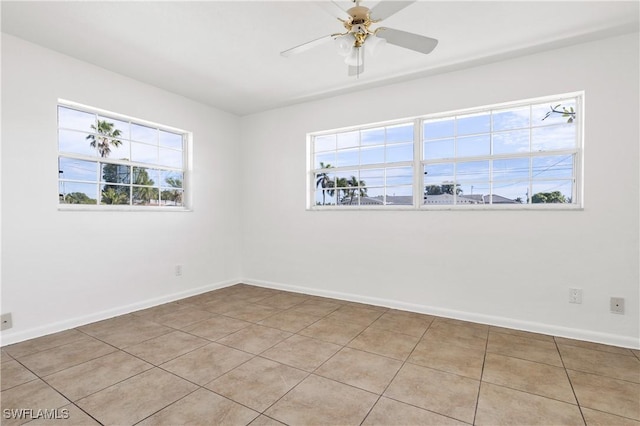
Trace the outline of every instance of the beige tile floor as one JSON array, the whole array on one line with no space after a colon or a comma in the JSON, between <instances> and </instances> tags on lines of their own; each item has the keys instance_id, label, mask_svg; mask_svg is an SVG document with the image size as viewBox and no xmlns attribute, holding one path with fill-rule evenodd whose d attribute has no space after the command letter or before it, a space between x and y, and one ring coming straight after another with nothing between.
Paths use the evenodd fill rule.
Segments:
<instances>
[{"instance_id":1,"label":"beige tile floor","mask_svg":"<svg viewBox=\"0 0 640 426\"><path fill-rule=\"evenodd\" d=\"M216 424L239 425L463 425L640 425L640 351L550 336L245 285L238 285L2 348L1 400L3 425L23 424L37 416L30 424L109 425L209 425ZM67 419L45 420L45 415L56 415Z\"/></svg>"}]
</instances>

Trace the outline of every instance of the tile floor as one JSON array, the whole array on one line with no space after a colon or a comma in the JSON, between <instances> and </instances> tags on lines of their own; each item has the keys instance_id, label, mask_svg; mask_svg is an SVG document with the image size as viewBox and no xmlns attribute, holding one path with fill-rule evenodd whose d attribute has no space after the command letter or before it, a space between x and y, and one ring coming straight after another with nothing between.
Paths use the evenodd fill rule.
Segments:
<instances>
[{"instance_id":1,"label":"tile floor","mask_svg":"<svg viewBox=\"0 0 640 426\"><path fill-rule=\"evenodd\" d=\"M22 424L36 417L30 424L54 423L73 425L176 425L180 424L277 425L463 425L640 425L640 351L483 325L365 305L250 286L241 284L2 348L1 381L2 425ZM54 421L45 416L66 417Z\"/></svg>"}]
</instances>

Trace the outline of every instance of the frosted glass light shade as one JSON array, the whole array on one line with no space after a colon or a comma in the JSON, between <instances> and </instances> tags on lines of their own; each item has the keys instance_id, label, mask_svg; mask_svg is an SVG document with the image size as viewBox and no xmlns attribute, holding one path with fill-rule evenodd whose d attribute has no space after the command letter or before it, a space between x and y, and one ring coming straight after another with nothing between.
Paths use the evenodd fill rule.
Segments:
<instances>
[{"instance_id":1,"label":"frosted glass light shade","mask_svg":"<svg viewBox=\"0 0 640 426\"><path fill-rule=\"evenodd\" d=\"M349 55L351 50L353 46L354 40L352 35L348 34L346 35L342 35L335 38L334 41L336 48L338 52L341 56L345 56Z\"/></svg>"},{"instance_id":2,"label":"frosted glass light shade","mask_svg":"<svg viewBox=\"0 0 640 426\"><path fill-rule=\"evenodd\" d=\"M366 39L365 44L367 51L371 56L375 56L378 51L384 46L386 45L387 41L386 39L373 35L369 35Z\"/></svg>"},{"instance_id":3,"label":"frosted glass light shade","mask_svg":"<svg viewBox=\"0 0 640 426\"><path fill-rule=\"evenodd\" d=\"M351 51L348 56L345 57L345 63L348 65L352 66L356 66L356 67L363 63L362 56L363 58L364 49L356 47L353 47Z\"/></svg>"}]
</instances>

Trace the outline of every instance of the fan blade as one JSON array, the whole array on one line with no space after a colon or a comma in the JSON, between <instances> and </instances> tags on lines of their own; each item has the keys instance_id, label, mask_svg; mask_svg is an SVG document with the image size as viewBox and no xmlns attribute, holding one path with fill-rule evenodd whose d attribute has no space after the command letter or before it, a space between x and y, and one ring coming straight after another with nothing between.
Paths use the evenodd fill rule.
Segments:
<instances>
[{"instance_id":1,"label":"fan blade","mask_svg":"<svg viewBox=\"0 0 640 426\"><path fill-rule=\"evenodd\" d=\"M345 20L349 19L350 15L346 11L346 9L341 6L338 2L334 1L319 1L314 3L330 15L341 20Z\"/></svg>"},{"instance_id":2,"label":"fan blade","mask_svg":"<svg viewBox=\"0 0 640 426\"><path fill-rule=\"evenodd\" d=\"M376 34L379 37L386 39L388 43L426 54L432 52L438 44L438 40L413 33L395 29L381 27Z\"/></svg>"},{"instance_id":3,"label":"fan blade","mask_svg":"<svg viewBox=\"0 0 640 426\"><path fill-rule=\"evenodd\" d=\"M333 39L333 35L328 35L302 44L281 52L280 54L286 57L303 52L323 44Z\"/></svg>"},{"instance_id":4,"label":"fan blade","mask_svg":"<svg viewBox=\"0 0 640 426\"><path fill-rule=\"evenodd\" d=\"M379 3L371 10L370 15L372 20L377 21L383 20L391 16L415 2L417 0L405 1L393 1L389 0L387 1L382 1Z\"/></svg>"}]
</instances>

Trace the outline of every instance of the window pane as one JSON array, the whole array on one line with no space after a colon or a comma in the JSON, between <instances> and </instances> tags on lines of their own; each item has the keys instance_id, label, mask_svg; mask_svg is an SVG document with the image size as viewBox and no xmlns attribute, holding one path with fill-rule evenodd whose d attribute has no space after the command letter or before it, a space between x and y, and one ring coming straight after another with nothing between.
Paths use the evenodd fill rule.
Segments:
<instances>
[{"instance_id":1,"label":"window pane","mask_svg":"<svg viewBox=\"0 0 640 426\"><path fill-rule=\"evenodd\" d=\"M59 139L59 151L67 153L86 155L93 156L97 156L97 152L96 149L90 146L91 141L86 138L90 135L86 133L64 130L59 130L58 141Z\"/></svg>"},{"instance_id":2,"label":"window pane","mask_svg":"<svg viewBox=\"0 0 640 426\"><path fill-rule=\"evenodd\" d=\"M346 148L357 147L359 144L359 131L353 131L349 132L341 133L337 134L337 149Z\"/></svg>"},{"instance_id":3,"label":"window pane","mask_svg":"<svg viewBox=\"0 0 640 426\"><path fill-rule=\"evenodd\" d=\"M98 168L96 162L79 160L63 157L59 157L59 179L72 180L97 181L97 172Z\"/></svg>"},{"instance_id":4,"label":"window pane","mask_svg":"<svg viewBox=\"0 0 640 426\"><path fill-rule=\"evenodd\" d=\"M423 127L423 132L425 140L428 139L434 139L449 138L454 136L454 128L455 120L452 118L443 119L425 120Z\"/></svg>"},{"instance_id":5,"label":"window pane","mask_svg":"<svg viewBox=\"0 0 640 426\"><path fill-rule=\"evenodd\" d=\"M528 179L527 181L505 182L494 182L493 188L492 204L525 204L528 202L529 184Z\"/></svg>"},{"instance_id":6,"label":"window pane","mask_svg":"<svg viewBox=\"0 0 640 426\"><path fill-rule=\"evenodd\" d=\"M386 147L386 162L390 162L413 161L413 142L408 144L388 145Z\"/></svg>"},{"instance_id":7,"label":"window pane","mask_svg":"<svg viewBox=\"0 0 640 426\"><path fill-rule=\"evenodd\" d=\"M493 131L507 130L524 128L529 126L530 108L527 106L517 108L494 111L492 115L493 125Z\"/></svg>"},{"instance_id":8,"label":"window pane","mask_svg":"<svg viewBox=\"0 0 640 426\"><path fill-rule=\"evenodd\" d=\"M456 187L456 196L457 194L456 204L466 205L479 204L488 204L490 197L490 187L488 182L474 182L476 183L458 184ZM451 192L453 189L451 186Z\"/></svg>"},{"instance_id":9,"label":"window pane","mask_svg":"<svg viewBox=\"0 0 640 426\"><path fill-rule=\"evenodd\" d=\"M159 171L154 169L138 167L133 167L133 184L139 185L143 185L152 186L158 184L158 177Z\"/></svg>"},{"instance_id":10,"label":"window pane","mask_svg":"<svg viewBox=\"0 0 640 426\"><path fill-rule=\"evenodd\" d=\"M180 207L184 205L184 192L182 189L170 188L162 188L160 192L160 206L169 206Z\"/></svg>"},{"instance_id":11,"label":"window pane","mask_svg":"<svg viewBox=\"0 0 640 426\"><path fill-rule=\"evenodd\" d=\"M336 135L333 134L331 135L316 136L314 139L314 148L315 152L327 151L336 149Z\"/></svg>"},{"instance_id":12,"label":"window pane","mask_svg":"<svg viewBox=\"0 0 640 426\"><path fill-rule=\"evenodd\" d=\"M128 205L130 197L130 186L114 185L101 185L101 199L100 203L104 205Z\"/></svg>"},{"instance_id":13,"label":"window pane","mask_svg":"<svg viewBox=\"0 0 640 426\"><path fill-rule=\"evenodd\" d=\"M408 123L394 126L390 126L386 128L386 142L390 143L413 142L413 123Z\"/></svg>"},{"instance_id":14,"label":"window pane","mask_svg":"<svg viewBox=\"0 0 640 426\"><path fill-rule=\"evenodd\" d=\"M156 145L158 144L158 129L132 123L131 126L131 139L136 141L149 143Z\"/></svg>"},{"instance_id":15,"label":"window pane","mask_svg":"<svg viewBox=\"0 0 640 426\"><path fill-rule=\"evenodd\" d=\"M168 167L181 168L183 167L183 155L182 151L177 151L171 149L159 148L159 159L158 164L164 166Z\"/></svg>"},{"instance_id":16,"label":"window pane","mask_svg":"<svg viewBox=\"0 0 640 426\"><path fill-rule=\"evenodd\" d=\"M62 106L58 106L58 127L66 129L72 129L86 131L91 131L91 126L96 124L96 115L91 113L84 112Z\"/></svg>"},{"instance_id":17,"label":"window pane","mask_svg":"<svg viewBox=\"0 0 640 426\"><path fill-rule=\"evenodd\" d=\"M424 159L427 160L439 159L452 158L454 157L454 139L446 139L442 140L427 142L424 143Z\"/></svg>"},{"instance_id":18,"label":"window pane","mask_svg":"<svg viewBox=\"0 0 640 426\"><path fill-rule=\"evenodd\" d=\"M456 153L457 157L485 156L490 154L490 134L485 134L487 135L464 137L458 138L456 142L457 144L457 149Z\"/></svg>"},{"instance_id":19,"label":"window pane","mask_svg":"<svg viewBox=\"0 0 640 426\"><path fill-rule=\"evenodd\" d=\"M369 129L361 131L361 145L380 145L385 143L385 129L381 127L382 128L377 128Z\"/></svg>"},{"instance_id":20,"label":"window pane","mask_svg":"<svg viewBox=\"0 0 640 426\"><path fill-rule=\"evenodd\" d=\"M109 133L113 136L118 138L130 139L130 125L128 122L108 117L98 116L98 121L109 123L108 129L110 129Z\"/></svg>"},{"instance_id":21,"label":"window pane","mask_svg":"<svg viewBox=\"0 0 640 426\"><path fill-rule=\"evenodd\" d=\"M572 124L565 124L563 125L551 126L536 128L532 129L532 151L534 152L554 150L569 149L575 148L576 142L576 127Z\"/></svg>"},{"instance_id":22,"label":"window pane","mask_svg":"<svg viewBox=\"0 0 640 426\"><path fill-rule=\"evenodd\" d=\"M413 172L411 167L403 167L399 168L390 168L386 169L386 186L399 185L412 185L413 181Z\"/></svg>"},{"instance_id":23,"label":"window pane","mask_svg":"<svg viewBox=\"0 0 640 426\"><path fill-rule=\"evenodd\" d=\"M146 205L146 206L159 204L159 189L149 186L134 186L132 189L132 204L135 205Z\"/></svg>"},{"instance_id":24,"label":"window pane","mask_svg":"<svg viewBox=\"0 0 640 426\"><path fill-rule=\"evenodd\" d=\"M573 178L573 154L570 155L560 156L533 157L533 178Z\"/></svg>"},{"instance_id":25,"label":"window pane","mask_svg":"<svg viewBox=\"0 0 640 426\"><path fill-rule=\"evenodd\" d=\"M352 166L359 164L359 149L351 149L349 150L342 150L337 152L336 157L336 161L337 167Z\"/></svg>"},{"instance_id":26,"label":"window pane","mask_svg":"<svg viewBox=\"0 0 640 426\"><path fill-rule=\"evenodd\" d=\"M480 114L473 114L461 116L457 117L457 135L465 135L482 133L486 133L490 131L490 113L482 113Z\"/></svg>"},{"instance_id":27,"label":"window pane","mask_svg":"<svg viewBox=\"0 0 640 426\"><path fill-rule=\"evenodd\" d=\"M492 136L493 150L493 154L505 154L524 153L529 152L529 129L525 130L518 130L505 132L495 133Z\"/></svg>"},{"instance_id":28,"label":"window pane","mask_svg":"<svg viewBox=\"0 0 640 426\"><path fill-rule=\"evenodd\" d=\"M159 144L162 146L179 150L183 150L183 139L182 135L162 130L159 130Z\"/></svg>"},{"instance_id":29,"label":"window pane","mask_svg":"<svg viewBox=\"0 0 640 426\"><path fill-rule=\"evenodd\" d=\"M319 189L315 191L315 205L335 205L335 191Z\"/></svg>"},{"instance_id":30,"label":"window pane","mask_svg":"<svg viewBox=\"0 0 640 426\"><path fill-rule=\"evenodd\" d=\"M360 198L360 205L367 205L372 206L374 205L378 206L384 204L384 188L380 187L365 187L366 192L366 196Z\"/></svg>"},{"instance_id":31,"label":"window pane","mask_svg":"<svg viewBox=\"0 0 640 426\"><path fill-rule=\"evenodd\" d=\"M96 184L61 181L59 183L59 195L61 204L97 204L97 188Z\"/></svg>"},{"instance_id":32,"label":"window pane","mask_svg":"<svg viewBox=\"0 0 640 426\"><path fill-rule=\"evenodd\" d=\"M361 164L365 165L368 164L375 164L384 163L385 159L385 146L374 146L372 147L365 147L361 148L360 152Z\"/></svg>"},{"instance_id":33,"label":"window pane","mask_svg":"<svg viewBox=\"0 0 640 426\"><path fill-rule=\"evenodd\" d=\"M532 194L531 203L535 204L542 203L572 203L572 192L573 182L570 180L559 180L557 181L534 181L532 184Z\"/></svg>"},{"instance_id":34,"label":"window pane","mask_svg":"<svg viewBox=\"0 0 640 426\"><path fill-rule=\"evenodd\" d=\"M101 164L101 181L111 183L130 183L130 166L114 164Z\"/></svg>"},{"instance_id":35,"label":"window pane","mask_svg":"<svg viewBox=\"0 0 640 426\"><path fill-rule=\"evenodd\" d=\"M441 164L433 164L425 166L424 171L424 180L425 184L436 184L438 185L444 182L453 182L454 168L453 163L445 163Z\"/></svg>"},{"instance_id":36,"label":"window pane","mask_svg":"<svg viewBox=\"0 0 640 426\"><path fill-rule=\"evenodd\" d=\"M546 119L545 117L551 110L552 107L559 111L563 111L563 107L570 111L572 107L575 112L576 106L575 99L569 99L554 102L534 105L532 107L532 126L542 126L567 123L567 122L570 117L563 117L563 113L551 113Z\"/></svg>"},{"instance_id":37,"label":"window pane","mask_svg":"<svg viewBox=\"0 0 640 426\"><path fill-rule=\"evenodd\" d=\"M386 204L389 205L413 205L413 188L409 185L405 186L395 186L387 187Z\"/></svg>"},{"instance_id":38,"label":"window pane","mask_svg":"<svg viewBox=\"0 0 640 426\"><path fill-rule=\"evenodd\" d=\"M130 152L130 141L123 139L116 140L107 140L100 144L98 144L98 153L104 158L109 158L128 161L131 157Z\"/></svg>"},{"instance_id":39,"label":"window pane","mask_svg":"<svg viewBox=\"0 0 640 426\"><path fill-rule=\"evenodd\" d=\"M174 171L170 171L160 170L159 173L159 180L160 186L165 186L175 188L183 188L183 182L184 178L183 176L183 172Z\"/></svg>"},{"instance_id":40,"label":"window pane","mask_svg":"<svg viewBox=\"0 0 640 426\"><path fill-rule=\"evenodd\" d=\"M330 173L315 173L314 184L316 188L333 188L335 180L335 175Z\"/></svg>"},{"instance_id":41,"label":"window pane","mask_svg":"<svg viewBox=\"0 0 640 426\"><path fill-rule=\"evenodd\" d=\"M384 186L384 169L370 169L366 170L360 170L360 180L364 181L366 186Z\"/></svg>"},{"instance_id":42,"label":"window pane","mask_svg":"<svg viewBox=\"0 0 640 426\"><path fill-rule=\"evenodd\" d=\"M131 142L131 161L145 163L158 164L158 147L139 143Z\"/></svg>"},{"instance_id":43,"label":"window pane","mask_svg":"<svg viewBox=\"0 0 640 426\"><path fill-rule=\"evenodd\" d=\"M315 154L314 168L319 169L324 168L328 168L330 165L335 167L336 163L336 156L335 152L327 152L329 153Z\"/></svg>"},{"instance_id":44,"label":"window pane","mask_svg":"<svg viewBox=\"0 0 640 426\"><path fill-rule=\"evenodd\" d=\"M473 162L461 162L457 163L456 168L456 181L468 181L472 180L483 181L489 181L489 161L475 161Z\"/></svg>"},{"instance_id":45,"label":"window pane","mask_svg":"<svg viewBox=\"0 0 640 426\"><path fill-rule=\"evenodd\" d=\"M514 159L493 160L493 180L520 180L529 178L529 158L518 158Z\"/></svg>"}]
</instances>

